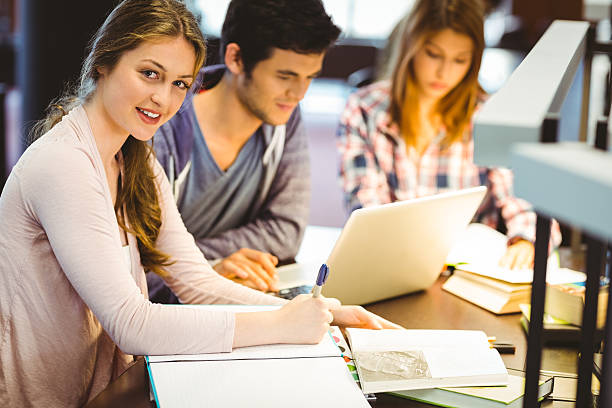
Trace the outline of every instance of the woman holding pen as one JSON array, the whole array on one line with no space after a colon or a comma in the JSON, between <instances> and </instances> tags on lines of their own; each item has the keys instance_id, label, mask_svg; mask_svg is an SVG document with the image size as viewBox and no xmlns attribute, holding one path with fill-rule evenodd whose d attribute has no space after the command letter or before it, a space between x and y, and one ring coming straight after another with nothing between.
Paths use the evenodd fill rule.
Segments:
<instances>
[{"instance_id":1,"label":"woman holding pen","mask_svg":"<svg viewBox=\"0 0 612 408\"><path fill-rule=\"evenodd\" d=\"M301 296L272 312L233 314L149 303L144 269L160 274L184 303L284 304L282 300L228 281L212 270L186 230L172 198L170 187L147 142L159 127L177 111L204 59L205 44L195 20L182 3L174 0L125 0L112 11L91 42L91 49L84 62L77 92L52 104L48 117L37 126L34 140L14 168L0 197L0 258L0 406L48 406L67 407L84 405L133 362L133 355L198 353L230 351L234 347L271 343L318 343L331 323L379 328L393 325L357 306L340 306L336 300Z\"/></svg>"},{"instance_id":2,"label":"woman holding pen","mask_svg":"<svg viewBox=\"0 0 612 408\"><path fill-rule=\"evenodd\" d=\"M508 169L478 167L473 163L472 117L485 96L478 82L478 74L484 46L484 6L480 0L418 0L404 23L398 36L397 55L390 80L383 80L361 89L349 97L345 110L341 117L338 145L341 156L340 173L347 203L351 211L357 208L413 198L451 190L483 185L489 186L488 193L476 215L476 220L495 228L502 220L507 230L508 242L507 252L501 261L502 266L521 268L531 266L533 261L536 217L528 203L512 195L512 174ZM561 242L559 226L555 221L551 241L555 247Z\"/></svg>"}]
</instances>

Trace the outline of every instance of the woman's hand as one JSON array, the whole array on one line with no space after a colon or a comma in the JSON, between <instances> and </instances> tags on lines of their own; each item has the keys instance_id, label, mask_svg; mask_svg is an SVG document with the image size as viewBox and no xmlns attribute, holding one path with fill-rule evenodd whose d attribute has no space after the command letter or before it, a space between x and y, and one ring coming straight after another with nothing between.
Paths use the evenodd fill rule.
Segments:
<instances>
[{"instance_id":1,"label":"woman's hand","mask_svg":"<svg viewBox=\"0 0 612 408\"><path fill-rule=\"evenodd\" d=\"M278 258L271 254L247 248L242 248L222 260L213 267L218 273L225 277L255 289L263 291L276 291L278 278L275 267L278 263Z\"/></svg>"},{"instance_id":2,"label":"woman's hand","mask_svg":"<svg viewBox=\"0 0 612 408\"><path fill-rule=\"evenodd\" d=\"M320 342L323 337L328 331L334 317L330 310L340 307L339 302L334 298L316 297L316 298L309 294L303 294L296 297L280 309L278 311L282 321L279 325L279 329L285 333L285 341L291 343L305 343L312 344Z\"/></svg>"},{"instance_id":3,"label":"woman's hand","mask_svg":"<svg viewBox=\"0 0 612 408\"><path fill-rule=\"evenodd\" d=\"M524 239L520 239L508 247L504 256L500 259L499 266L512 269L519 269L532 268L534 260L534 247L532 243Z\"/></svg>"},{"instance_id":4,"label":"woman's hand","mask_svg":"<svg viewBox=\"0 0 612 408\"><path fill-rule=\"evenodd\" d=\"M320 342L329 329L330 325L334 318L330 310L340 308L338 300L321 297L314 298L309 294L304 294L296 297L279 309L274 311L268 312L237 313L233 347L239 347L262 344L286 343L293 344L315 344Z\"/></svg>"},{"instance_id":5,"label":"woman's hand","mask_svg":"<svg viewBox=\"0 0 612 408\"><path fill-rule=\"evenodd\" d=\"M342 306L337 299L321 297L316 298L311 295L300 295L278 310L281 321L278 328L286 336L282 342L293 343L318 343L328 331L331 324L343 327L353 327L371 329L402 329L402 327L386 320L366 310L360 306Z\"/></svg>"},{"instance_id":6,"label":"woman's hand","mask_svg":"<svg viewBox=\"0 0 612 408\"><path fill-rule=\"evenodd\" d=\"M264 344L284 343L295 344L314 344L319 343L329 330L331 324L338 325L342 327L352 327L372 329L402 329L402 327L386 320L366 310L360 306L342 306L337 299L321 297L303 294L296 297L278 310L266 312L236 313L236 320L233 347L240 347Z\"/></svg>"},{"instance_id":7,"label":"woman's hand","mask_svg":"<svg viewBox=\"0 0 612 408\"><path fill-rule=\"evenodd\" d=\"M332 324L343 327L350 327L370 329L404 329L402 327L366 310L360 306L349 305L351 306L341 306L335 309L332 309L334 319Z\"/></svg>"}]
</instances>

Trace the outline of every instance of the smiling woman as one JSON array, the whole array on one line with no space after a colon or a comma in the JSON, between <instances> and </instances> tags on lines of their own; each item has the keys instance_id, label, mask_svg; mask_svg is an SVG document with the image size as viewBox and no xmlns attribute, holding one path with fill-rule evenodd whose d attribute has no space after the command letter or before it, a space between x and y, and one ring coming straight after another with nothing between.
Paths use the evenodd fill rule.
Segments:
<instances>
[{"instance_id":1,"label":"smiling woman","mask_svg":"<svg viewBox=\"0 0 612 408\"><path fill-rule=\"evenodd\" d=\"M150 146L146 143L160 126L176 113L185 96L186 90L204 61L205 55L204 40L195 20L183 4L170 0L133 0L124 2L112 12L91 41L91 51L83 63L78 90L50 103L48 116L33 127L31 141L36 140L58 123L65 114L75 107L82 106L86 111L106 174L111 195L121 228L136 235L142 264L148 269L163 275L163 266L168 264L169 257L154 247L161 223L161 213L153 180L154 176L148 162L152 153ZM121 183L117 183L120 170L119 155L124 160ZM121 234L122 244L127 244L126 236ZM137 109L149 109L148 114Z\"/></svg>"},{"instance_id":2,"label":"smiling woman","mask_svg":"<svg viewBox=\"0 0 612 408\"><path fill-rule=\"evenodd\" d=\"M177 112L193 79L193 68L196 64L193 46L181 36L177 36L144 43L140 46L123 54L114 68L100 67L98 73L97 89L85 108L93 124L94 135L103 135L97 143L109 145L109 154L101 154L111 160L128 135L145 142L151 138L159 126L165 122Z\"/></svg>"},{"instance_id":3,"label":"smiling woman","mask_svg":"<svg viewBox=\"0 0 612 408\"><path fill-rule=\"evenodd\" d=\"M284 300L241 286L217 274L207 262L183 224L169 184L147 141L178 109L203 62L205 46L196 22L182 2L174 0L124 0L113 10L95 36L83 65L78 92L53 104L49 116L39 124L35 139L12 170L0 197L0 357L0 407L75 407L85 405L133 362L133 355L190 354L231 351L232 347L277 343L319 343L330 324L391 328L391 324L356 306L340 306L337 301L303 295L274 311L250 313L217 312L150 303L144 269L159 274L184 303L285 304Z\"/></svg>"},{"instance_id":4,"label":"smiling woman","mask_svg":"<svg viewBox=\"0 0 612 408\"><path fill-rule=\"evenodd\" d=\"M204 40L194 18L181 2L171 0L126 0L114 9L92 39L90 52L83 64L78 89L51 104L46 118L38 123L31 135L32 142L15 167L0 197L0 218L7 221L0 235L0 253L5 260L0 267L0 344L0 406L81 406L94 396L130 363L132 357L122 353L151 347L159 323L172 319L159 312L150 326L136 331L125 318L143 321L146 308L141 294L147 292L142 267L161 273L170 262L168 250L158 245L162 231L162 211L150 147L146 143L161 124L169 119L178 109L195 74L203 63L205 52ZM45 358L31 358L32 353Z\"/></svg>"}]
</instances>

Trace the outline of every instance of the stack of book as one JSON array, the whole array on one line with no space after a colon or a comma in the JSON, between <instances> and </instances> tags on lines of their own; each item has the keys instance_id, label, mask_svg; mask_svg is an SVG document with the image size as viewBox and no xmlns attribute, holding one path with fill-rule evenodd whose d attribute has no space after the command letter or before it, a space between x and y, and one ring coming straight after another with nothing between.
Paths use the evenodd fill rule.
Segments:
<instances>
[{"instance_id":1,"label":"stack of book","mask_svg":"<svg viewBox=\"0 0 612 408\"><path fill-rule=\"evenodd\" d=\"M569 344L578 345L581 340L581 327L584 302L585 285L581 283L548 284L546 290L545 309L542 338L543 344ZM596 338L601 339L603 335L603 328L605 324L609 285L607 279L602 279L598 298L597 327ZM519 305L522 313L520 322L524 330L528 333L530 314L529 304Z\"/></svg>"},{"instance_id":2,"label":"stack of book","mask_svg":"<svg viewBox=\"0 0 612 408\"><path fill-rule=\"evenodd\" d=\"M519 313L520 309L519 304L530 303L531 285L533 278L533 269L507 269L499 266L499 261L505 253L507 248L507 237L493 229L481 224L471 224L448 255L447 264L454 268L454 274L443 284L443 289L496 314ZM547 271L547 282L552 285L583 282L586 278L583 273L564 268L559 268L557 255L553 254L549 259Z\"/></svg>"},{"instance_id":3,"label":"stack of book","mask_svg":"<svg viewBox=\"0 0 612 408\"><path fill-rule=\"evenodd\" d=\"M555 344L578 345L581 340L581 330L580 326L572 324L569 322L546 313L544 313L542 336L542 340L543 344ZM530 310L530 304L521 304L520 307L522 314L520 320L521 325L527 334L529 332Z\"/></svg>"},{"instance_id":4,"label":"stack of book","mask_svg":"<svg viewBox=\"0 0 612 408\"><path fill-rule=\"evenodd\" d=\"M582 322L582 317L584 305L585 287L583 282L577 282L575 283L565 283L553 285L547 284L545 306L545 312L560 319L564 320L573 325L580 326ZM597 325L598 328L603 328L605 324L609 285L607 279L603 278L600 281L600 289L598 298Z\"/></svg>"},{"instance_id":5,"label":"stack of book","mask_svg":"<svg viewBox=\"0 0 612 408\"><path fill-rule=\"evenodd\" d=\"M530 301L531 283L518 283L512 282L458 269L456 269L453 274L444 284L443 289L455 295L471 302L479 306L496 314L500 314L515 313L520 311L519 305Z\"/></svg>"}]
</instances>

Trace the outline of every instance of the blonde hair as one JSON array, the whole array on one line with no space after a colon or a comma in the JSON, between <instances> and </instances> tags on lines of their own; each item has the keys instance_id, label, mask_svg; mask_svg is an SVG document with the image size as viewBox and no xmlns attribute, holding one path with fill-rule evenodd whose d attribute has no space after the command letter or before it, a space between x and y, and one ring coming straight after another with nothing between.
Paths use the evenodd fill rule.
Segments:
<instances>
[{"instance_id":1,"label":"blonde hair","mask_svg":"<svg viewBox=\"0 0 612 408\"><path fill-rule=\"evenodd\" d=\"M464 34L471 38L474 47L470 66L465 76L460 83L439 101L436 108L446 129L446 137L441 144L448 145L461 139L474 111L479 95L483 92L478 82L478 74L484 46L484 4L479 0L417 0L400 34L399 57L393 69L391 79L391 101L389 111L392 121L397 123L407 144L415 145L419 126L417 90L413 63L416 53L421 49L428 38L445 29L450 29L458 33Z\"/></svg>"},{"instance_id":2,"label":"blonde hair","mask_svg":"<svg viewBox=\"0 0 612 408\"><path fill-rule=\"evenodd\" d=\"M181 36L193 46L196 60L193 70L194 79L204 62L206 49L205 42L195 18L182 2L174 0L124 0L109 15L90 42L90 51L83 64L77 90L70 92L50 104L47 110L47 116L34 126L30 139L34 141L45 133L61 120L63 116L73 108L88 101L95 92L100 68L113 69L125 52L135 49L145 41L154 41ZM154 153L149 144L129 136L121 149L124 157L124 178L116 200L115 209L120 227L136 236L142 264L145 268L163 276L165 272L163 268L171 263L168 255L158 250L155 245L161 226L161 210L151 160ZM120 211L124 206L129 228Z\"/></svg>"}]
</instances>

